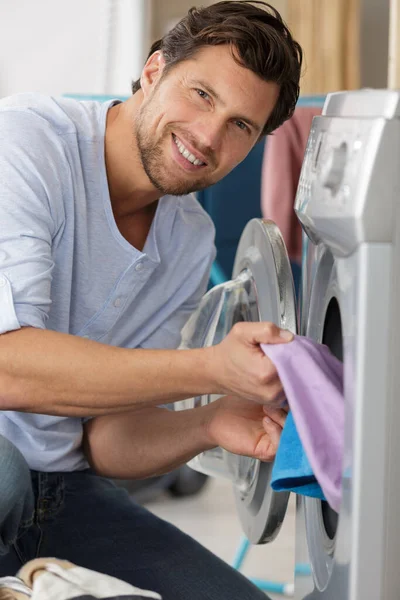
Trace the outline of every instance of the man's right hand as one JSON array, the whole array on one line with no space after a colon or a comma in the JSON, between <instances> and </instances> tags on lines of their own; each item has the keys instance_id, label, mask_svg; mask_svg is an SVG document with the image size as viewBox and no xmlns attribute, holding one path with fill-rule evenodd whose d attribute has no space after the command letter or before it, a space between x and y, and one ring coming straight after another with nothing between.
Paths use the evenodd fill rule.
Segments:
<instances>
[{"instance_id":1,"label":"man's right hand","mask_svg":"<svg viewBox=\"0 0 400 600\"><path fill-rule=\"evenodd\" d=\"M294 336L288 331L279 329L276 325L266 322L241 322L236 324L221 343L210 348L211 362L210 366L215 383L220 389L220 393L233 395L273 406L279 406L284 400L283 388L274 365L261 349L260 344L277 344L291 342Z\"/></svg>"}]
</instances>

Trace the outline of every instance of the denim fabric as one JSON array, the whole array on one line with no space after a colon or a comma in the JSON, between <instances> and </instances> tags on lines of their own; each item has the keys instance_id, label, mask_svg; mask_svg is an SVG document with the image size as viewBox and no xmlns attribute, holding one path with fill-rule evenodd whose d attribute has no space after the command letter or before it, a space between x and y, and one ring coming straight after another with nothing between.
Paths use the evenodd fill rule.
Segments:
<instances>
[{"instance_id":1,"label":"denim fabric","mask_svg":"<svg viewBox=\"0 0 400 600\"><path fill-rule=\"evenodd\" d=\"M29 468L23 456L15 446L0 434L0 557L6 553L8 548L16 541L18 534L33 523L34 513L34 498L30 481L30 475Z\"/></svg>"},{"instance_id":2,"label":"denim fabric","mask_svg":"<svg viewBox=\"0 0 400 600\"><path fill-rule=\"evenodd\" d=\"M96 475L90 470L61 473L50 473L31 471L30 476L22 457L11 445L0 436L0 515L5 516L0 531L8 532L1 542L11 544L9 552L0 558L0 576L14 575L25 562L36 557L55 557L68 560L78 565L116 577L138 587L155 591L161 594L164 600L266 600L266 595L240 574L177 528L153 515L146 509L132 502L127 492L108 480ZM7 506L12 506L11 500L13 496L13 509L3 510L3 501L8 497ZM4 494L3 485L6 480L10 493ZM35 500L35 510L32 518L33 496Z\"/></svg>"}]
</instances>

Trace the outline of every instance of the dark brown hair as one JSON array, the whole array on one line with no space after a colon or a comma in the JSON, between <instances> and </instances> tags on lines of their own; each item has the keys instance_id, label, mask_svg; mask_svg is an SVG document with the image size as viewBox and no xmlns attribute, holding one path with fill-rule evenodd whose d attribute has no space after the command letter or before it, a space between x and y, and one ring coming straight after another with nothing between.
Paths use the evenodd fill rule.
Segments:
<instances>
[{"instance_id":1,"label":"dark brown hair","mask_svg":"<svg viewBox=\"0 0 400 600\"><path fill-rule=\"evenodd\" d=\"M231 44L233 57L238 63L254 72L263 80L277 83L280 88L279 98L263 130L262 135L268 135L292 116L299 94L299 81L301 72L302 52L300 45L296 42L276 9L266 2L260 1L241 0L231 1L220 1L208 7L191 8L186 16L161 39L152 44L148 57L157 51L162 51L165 61L163 76L177 64L192 57L201 47L225 44ZM132 94L140 89L140 79L132 83Z\"/></svg>"}]
</instances>

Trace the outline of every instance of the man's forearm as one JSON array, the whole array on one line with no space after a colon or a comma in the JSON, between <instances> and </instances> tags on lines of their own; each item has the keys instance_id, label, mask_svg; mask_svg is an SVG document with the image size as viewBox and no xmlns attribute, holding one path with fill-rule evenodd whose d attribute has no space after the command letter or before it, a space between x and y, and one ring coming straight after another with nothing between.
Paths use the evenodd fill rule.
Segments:
<instances>
[{"instance_id":1,"label":"man's forearm","mask_svg":"<svg viewBox=\"0 0 400 600\"><path fill-rule=\"evenodd\" d=\"M66 416L92 416L130 411L136 407L162 404L213 391L213 383L207 379L207 373L212 371L205 366L208 359L207 349L185 351L126 349L110 346L67 334L31 328L23 329L0 335L0 410L12 410Z\"/></svg>"},{"instance_id":2,"label":"man's forearm","mask_svg":"<svg viewBox=\"0 0 400 600\"><path fill-rule=\"evenodd\" d=\"M213 447L208 432L210 406L196 409L176 412L154 407L123 414L95 418L85 425L84 446L87 459L96 472L106 477L123 478L143 478L163 474L179 466L201 452Z\"/></svg>"}]
</instances>

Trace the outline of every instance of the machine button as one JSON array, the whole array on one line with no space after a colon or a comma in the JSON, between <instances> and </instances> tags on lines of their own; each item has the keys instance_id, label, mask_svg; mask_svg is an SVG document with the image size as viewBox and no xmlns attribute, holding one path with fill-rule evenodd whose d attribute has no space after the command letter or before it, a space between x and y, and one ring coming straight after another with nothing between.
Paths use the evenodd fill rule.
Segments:
<instances>
[{"instance_id":1,"label":"machine button","mask_svg":"<svg viewBox=\"0 0 400 600\"><path fill-rule=\"evenodd\" d=\"M348 150L347 145L344 141L340 146L333 148L322 174L322 178L323 186L329 189L335 194L339 188L342 181L346 165Z\"/></svg>"}]
</instances>

